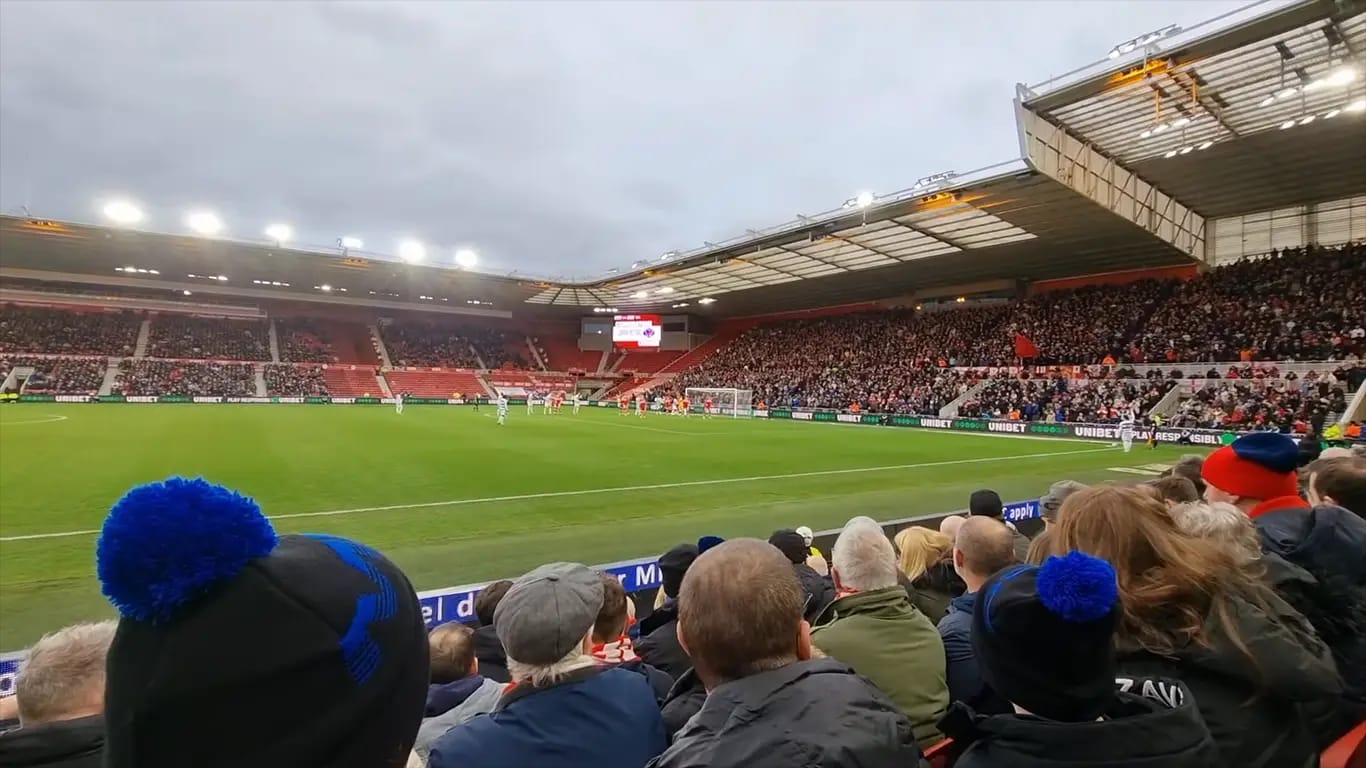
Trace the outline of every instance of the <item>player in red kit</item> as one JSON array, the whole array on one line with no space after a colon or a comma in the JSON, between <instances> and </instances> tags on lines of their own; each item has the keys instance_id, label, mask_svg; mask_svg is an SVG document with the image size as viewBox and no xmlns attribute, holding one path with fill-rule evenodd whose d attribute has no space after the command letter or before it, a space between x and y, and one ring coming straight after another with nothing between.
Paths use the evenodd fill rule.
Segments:
<instances>
[{"instance_id":1,"label":"player in red kit","mask_svg":"<svg viewBox=\"0 0 1366 768\"><path fill-rule=\"evenodd\" d=\"M704 401L704 418L711 418L713 411L713 401L711 397L707 397Z\"/></svg>"},{"instance_id":2,"label":"player in red kit","mask_svg":"<svg viewBox=\"0 0 1366 768\"><path fill-rule=\"evenodd\" d=\"M619 415L624 416L628 415L630 404L630 399L625 395L619 396Z\"/></svg>"}]
</instances>

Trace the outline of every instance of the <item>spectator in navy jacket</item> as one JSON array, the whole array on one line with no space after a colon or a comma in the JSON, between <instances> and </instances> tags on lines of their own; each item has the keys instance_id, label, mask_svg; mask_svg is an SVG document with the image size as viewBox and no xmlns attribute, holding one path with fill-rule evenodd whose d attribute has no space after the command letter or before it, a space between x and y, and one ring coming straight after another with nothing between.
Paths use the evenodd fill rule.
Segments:
<instances>
[{"instance_id":1,"label":"spectator in navy jacket","mask_svg":"<svg viewBox=\"0 0 1366 768\"><path fill-rule=\"evenodd\" d=\"M495 710L454 728L437 740L429 753L429 768L452 768L474 764L487 768L640 768L666 747L664 726L655 697L643 676L627 670L600 666L589 654L592 630L603 601L603 588L598 574L580 564L557 563L541 566L517 580L497 608L493 623L506 650L513 683L504 693Z\"/></svg>"},{"instance_id":2,"label":"spectator in navy jacket","mask_svg":"<svg viewBox=\"0 0 1366 768\"><path fill-rule=\"evenodd\" d=\"M972 615L982 585L996 573L1017 562L1013 531L1000 520L990 516L971 516L964 521L956 534L953 555L955 569L968 587L965 593L951 600L949 612L937 625L944 644L950 700L962 702L982 714L1009 712L1009 704L988 687L982 677L972 642Z\"/></svg>"}]
</instances>

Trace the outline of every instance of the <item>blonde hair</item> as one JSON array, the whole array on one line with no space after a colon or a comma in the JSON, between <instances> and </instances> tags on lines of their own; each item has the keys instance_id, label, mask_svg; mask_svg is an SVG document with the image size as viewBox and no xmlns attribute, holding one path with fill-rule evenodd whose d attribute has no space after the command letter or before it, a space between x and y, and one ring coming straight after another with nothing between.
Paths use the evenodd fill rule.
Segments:
<instances>
[{"instance_id":1,"label":"blonde hair","mask_svg":"<svg viewBox=\"0 0 1366 768\"><path fill-rule=\"evenodd\" d=\"M903 529L896 534L894 541L900 553L899 560L899 568L909 580L913 581L923 575L937 562L945 557L953 549L953 539L946 534L932 529L918 526L914 526Z\"/></svg>"},{"instance_id":2,"label":"blonde hair","mask_svg":"<svg viewBox=\"0 0 1366 768\"><path fill-rule=\"evenodd\" d=\"M66 627L44 636L29 649L20 667L16 684L16 695L21 723L26 726L69 719L72 715L81 716L89 713L91 707L101 710L105 683L106 658L117 628L115 621L105 621L97 623L82 623Z\"/></svg>"},{"instance_id":3,"label":"blonde hair","mask_svg":"<svg viewBox=\"0 0 1366 768\"><path fill-rule=\"evenodd\" d=\"M583 643L580 643L559 660L548 665L536 665L523 663L508 657L507 664L509 675L514 682L539 687L544 687L558 683L571 673L584 668L595 666L597 662L583 651Z\"/></svg>"}]
</instances>

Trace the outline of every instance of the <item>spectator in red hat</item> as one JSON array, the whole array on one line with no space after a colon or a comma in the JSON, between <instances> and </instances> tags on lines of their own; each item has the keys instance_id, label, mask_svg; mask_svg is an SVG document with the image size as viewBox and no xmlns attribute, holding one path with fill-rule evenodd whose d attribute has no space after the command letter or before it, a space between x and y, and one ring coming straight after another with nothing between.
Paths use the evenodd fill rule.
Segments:
<instances>
[{"instance_id":1,"label":"spectator in red hat","mask_svg":"<svg viewBox=\"0 0 1366 768\"><path fill-rule=\"evenodd\" d=\"M1202 468L1207 500L1233 503L1252 518L1258 529L1263 550L1275 554L1312 575L1311 589L1278 589L1284 598L1308 618L1324 641L1329 645L1346 684L1347 699L1366 707L1366 556L1366 520L1340 506L1328 505L1312 506L1298 495L1297 448L1291 437L1276 433L1251 433L1210 454Z\"/></svg>"}]
</instances>

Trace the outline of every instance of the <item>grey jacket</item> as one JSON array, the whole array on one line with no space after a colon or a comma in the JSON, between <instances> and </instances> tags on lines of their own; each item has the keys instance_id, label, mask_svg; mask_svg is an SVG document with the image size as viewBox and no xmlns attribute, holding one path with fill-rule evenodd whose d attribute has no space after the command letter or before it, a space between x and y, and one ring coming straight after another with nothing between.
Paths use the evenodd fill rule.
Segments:
<instances>
[{"instance_id":1,"label":"grey jacket","mask_svg":"<svg viewBox=\"0 0 1366 768\"><path fill-rule=\"evenodd\" d=\"M430 750L435 741L451 729L464 723L479 715L491 712L495 709L501 697L504 685L486 678L484 683L463 702L444 713L434 717L424 718L417 734L414 750L425 762L428 758Z\"/></svg>"}]
</instances>

